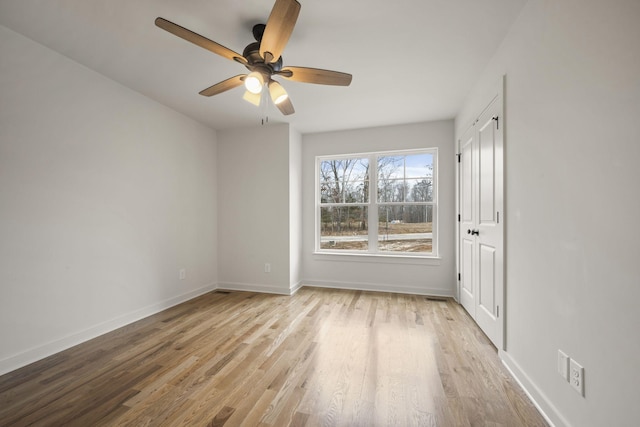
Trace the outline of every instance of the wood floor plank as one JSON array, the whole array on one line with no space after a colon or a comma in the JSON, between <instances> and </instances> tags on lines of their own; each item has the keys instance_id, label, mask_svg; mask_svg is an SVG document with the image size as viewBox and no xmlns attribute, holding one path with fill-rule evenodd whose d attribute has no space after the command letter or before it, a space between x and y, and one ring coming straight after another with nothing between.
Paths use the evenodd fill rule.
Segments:
<instances>
[{"instance_id":1,"label":"wood floor plank","mask_svg":"<svg viewBox=\"0 0 640 427\"><path fill-rule=\"evenodd\" d=\"M0 377L0 425L5 426L276 426L528 426L546 426L544 420L501 363L495 349L461 307L451 300L433 301L422 296L361 291L303 288L292 297L244 292L211 292Z\"/></svg>"}]
</instances>

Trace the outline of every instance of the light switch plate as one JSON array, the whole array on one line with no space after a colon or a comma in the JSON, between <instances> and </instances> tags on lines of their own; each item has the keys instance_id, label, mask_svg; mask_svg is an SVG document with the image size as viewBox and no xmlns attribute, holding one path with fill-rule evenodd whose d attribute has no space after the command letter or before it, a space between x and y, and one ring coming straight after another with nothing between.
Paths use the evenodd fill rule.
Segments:
<instances>
[{"instance_id":1,"label":"light switch plate","mask_svg":"<svg viewBox=\"0 0 640 427\"><path fill-rule=\"evenodd\" d=\"M565 354L562 350L558 350L557 367L558 374L566 380L564 381L569 381L569 356Z\"/></svg>"}]
</instances>

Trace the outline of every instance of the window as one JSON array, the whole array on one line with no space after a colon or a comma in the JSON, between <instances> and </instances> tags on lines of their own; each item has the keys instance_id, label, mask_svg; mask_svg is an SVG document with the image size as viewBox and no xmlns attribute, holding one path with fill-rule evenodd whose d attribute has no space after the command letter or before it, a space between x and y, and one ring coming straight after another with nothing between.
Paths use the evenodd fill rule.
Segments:
<instances>
[{"instance_id":1,"label":"window","mask_svg":"<svg viewBox=\"0 0 640 427\"><path fill-rule=\"evenodd\" d=\"M318 252L341 253L364 253L386 255L436 256L437 180L437 148L417 151L404 151L323 157L317 157L317 243L316 248Z\"/></svg>"}]
</instances>

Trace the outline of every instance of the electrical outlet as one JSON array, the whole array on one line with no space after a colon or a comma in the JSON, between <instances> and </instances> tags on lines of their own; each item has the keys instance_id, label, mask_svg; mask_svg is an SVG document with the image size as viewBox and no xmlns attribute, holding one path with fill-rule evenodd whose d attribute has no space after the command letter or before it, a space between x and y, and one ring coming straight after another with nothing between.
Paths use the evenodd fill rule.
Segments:
<instances>
[{"instance_id":1,"label":"electrical outlet","mask_svg":"<svg viewBox=\"0 0 640 427\"><path fill-rule=\"evenodd\" d=\"M187 269L183 268L179 270L179 280L183 280L186 279L186 270Z\"/></svg>"},{"instance_id":2,"label":"electrical outlet","mask_svg":"<svg viewBox=\"0 0 640 427\"><path fill-rule=\"evenodd\" d=\"M582 396L584 396L584 368L574 360L572 358L570 361L570 370L569 368L570 379L569 381L572 387Z\"/></svg>"},{"instance_id":3,"label":"electrical outlet","mask_svg":"<svg viewBox=\"0 0 640 427\"><path fill-rule=\"evenodd\" d=\"M565 379L565 381L569 381L569 357L562 350L558 350L557 369L559 375Z\"/></svg>"},{"instance_id":4,"label":"electrical outlet","mask_svg":"<svg viewBox=\"0 0 640 427\"><path fill-rule=\"evenodd\" d=\"M269 263L265 263L264 268L264 272L266 273L270 273L271 271L271 264Z\"/></svg>"}]
</instances>

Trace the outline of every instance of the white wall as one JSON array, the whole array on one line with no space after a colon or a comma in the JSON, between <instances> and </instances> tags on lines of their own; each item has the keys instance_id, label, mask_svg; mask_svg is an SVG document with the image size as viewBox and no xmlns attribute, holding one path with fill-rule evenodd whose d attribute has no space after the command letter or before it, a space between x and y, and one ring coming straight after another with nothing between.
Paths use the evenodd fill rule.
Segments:
<instances>
[{"instance_id":1,"label":"white wall","mask_svg":"<svg viewBox=\"0 0 640 427\"><path fill-rule=\"evenodd\" d=\"M290 263L290 179L289 168L290 132L288 124L263 126L252 128L222 131L218 135L218 181L219 185L218 220L219 287L227 289L247 290L286 294L290 293L291 268ZM265 273L265 263L271 263L271 273Z\"/></svg>"},{"instance_id":2,"label":"white wall","mask_svg":"<svg viewBox=\"0 0 640 427\"><path fill-rule=\"evenodd\" d=\"M212 289L216 280L216 136L215 132L93 72L36 43L0 26L0 247L0 374ZM187 280L178 280L178 269L187 268Z\"/></svg>"},{"instance_id":3,"label":"white wall","mask_svg":"<svg viewBox=\"0 0 640 427\"><path fill-rule=\"evenodd\" d=\"M303 283L317 286L375 290L384 290L410 293L449 296L454 295L456 282L455 259L455 201L454 122L443 121L344 131L310 134L303 135L302 163L303 173L303 205L302 209L303 243ZM401 149L430 148L437 147L439 151L438 170L438 224L440 260L395 260L383 257L363 257L315 254L315 202L315 160L317 156Z\"/></svg>"},{"instance_id":4,"label":"white wall","mask_svg":"<svg viewBox=\"0 0 640 427\"><path fill-rule=\"evenodd\" d=\"M635 306L640 297L640 232L636 224L640 214L639 170L640 140L637 124L640 114L640 2L634 0L597 1L593 0L530 0L482 77L456 121L457 136L462 133L502 74L506 74L506 282L507 350L502 357L557 426L633 426L640 418L637 387L640 377L637 365L640 355L640 310ZM585 367L586 397L581 397L556 372L557 349L561 349Z\"/></svg>"}]
</instances>

